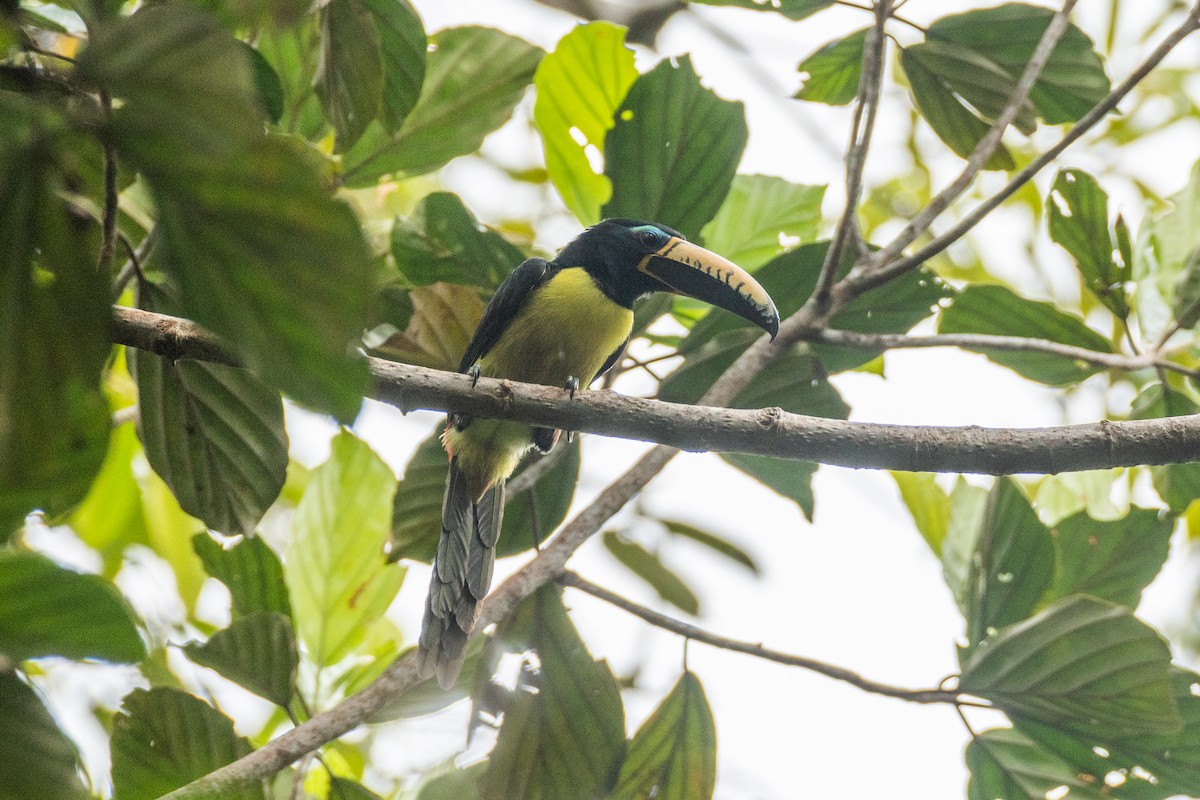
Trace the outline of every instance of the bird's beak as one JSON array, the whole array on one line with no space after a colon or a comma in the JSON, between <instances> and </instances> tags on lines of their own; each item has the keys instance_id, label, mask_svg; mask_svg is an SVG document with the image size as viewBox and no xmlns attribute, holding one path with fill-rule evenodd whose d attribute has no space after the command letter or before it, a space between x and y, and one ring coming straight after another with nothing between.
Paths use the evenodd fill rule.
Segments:
<instances>
[{"instance_id":1,"label":"bird's beak","mask_svg":"<svg viewBox=\"0 0 1200 800\"><path fill-rule=\"evenodd\" d=\"M744 318L767 331L774 339L779 329L779 316L773 301L761 285L747 272L728 260L706 249L677 237L672 238L657 251L646 256L638 265L639 270L664 285L664 290L688 296L727 310Z\"/></svg>"}]
</instances>

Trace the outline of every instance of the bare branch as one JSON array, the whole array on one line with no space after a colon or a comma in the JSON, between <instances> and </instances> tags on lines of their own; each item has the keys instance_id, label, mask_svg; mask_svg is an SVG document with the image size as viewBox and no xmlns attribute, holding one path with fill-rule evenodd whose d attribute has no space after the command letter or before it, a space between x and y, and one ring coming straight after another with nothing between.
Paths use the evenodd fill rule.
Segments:
<instances>
[{"instance_id":1,"label":"bare branch","mask_svg":"<svg viewBox=\"0 0 1200 800\"><path fill-rule=\"evenodd\" d=\"M994 351L1041 353L1090 364L1105 368L1129 372L1159 367L1192 377L1200 378L1200 372L1164 359L1155 353L1132 355L1102 352L1043 339L977 334L943 334L924 336L915 336L903 334L868 334L851 331L815 328L800 338L835 345L885 350L948 347Z\"/></svg>"},{"instance_id":2,"label":"bare branch","mask_svg":"<svg viewBox=\"0 0 1200 800\"><path fill-rule=\"evenodd\" d=\"M856 271L871 271L894 260L905 248L930 227L935 220L969 187L1000 145L1004 133L1020 111L1055 47L1067 29L1070 12L1078 0L1064 0L1063 6L1050 21L1005 106L970 155L962 172L947 186L941 190L917 216L908 223L898 236L881 250L872 254L866 262L856 267Z\"/></svg>"},{"instance_id":3,"label":"bare branch","mask_svg":"<svg viewBox=\"0 0 1200 800\"><path fill-rule=\"evenodd\" d=\"M857 244L860 237L856 218L861 197L863 176L880 99L880 89L884 59L885 25L890 13L891 0L878 0L874 10L876 24L868 31L864 44L862 71L852 125L850 143L846 157L846 202L814 288L813 299L817 309L822 310L828 305L830 294L847 240L853 236Z\"/></svg>"},{"instance_id":4,"label":"bare branch","mask_svg":"<svg viewBox=\"0 0 1200 800\"><path fill-rule=\"evenodd\" d=\"M536 425L660 443L664 452L655 457L666 464L674 450L739 452L807 460L847 467L998 474L1044 473L1138 465L1177 463L1200 459L1200 416L1034 429L884 425L795 415L776 408L748 410L678 404L630 397L603 391L580 391L573 400L563 389L483 378L473 387L469 376L371 358L367 360L375 380L372 396L404 411L421 410L453 411L486 418L502 418ZM212 336L200 335L193 322L131 309L115 309L116 341L173 358L197 358L236 363ZM738 390L733 369L714 385L704 402L726 401L723 396ZM761 341L746 352L766 350Z\"/></svg>"},{"instance_id":5,"label":"bare branch","mask_svg":"<svg viewBox=\"0 0 1200 800\"><path fill-rule=\"evenodd\" d=\"M856 272L843 281L838 293L846 294L846 302L865 291L887 282L935 257L960 239L996 208L1015 193L1106 116L1185 38L1200 28L1200 7L1189 13L1185 19L1124 81L1082 118L1054 145L1037 157L1015 175L1003 189L982 202L960 221L914 254L870 271Z\"/></svg>"},{"instance_id":6,"label":"bare branch","mask_svg":"<svg viewBox=\"0 0 1200 800\"><path fill-rule=\"evenodd\" d=\"M763 646L724 637L637 604L615 593L596 585L568 570L558 577L559 582L605 601L654 626L714 647L745 654L769 661L808 670L848 684L867 692L922 704L942 703L961 704L958 693L949 690L931 689L912 690L872 681L850 670L807 657L784 653Z\"/></svg>"},{"instance_id":7,"label":"bare branch","mask_svg":"<svg viewBox=\"0 0 1200 800\"><path fill-rule=\"evenodd\" d=\"M118 165L115 145L108 141L104 141L103 149L104 205L102 215L102 240L98 263L98 267L102 274L108 276L115 255L117 239L118 203ZM112 116L112 99L106 91L100 91L101 106L107 118Z\"/></svg>"}]
</instances>

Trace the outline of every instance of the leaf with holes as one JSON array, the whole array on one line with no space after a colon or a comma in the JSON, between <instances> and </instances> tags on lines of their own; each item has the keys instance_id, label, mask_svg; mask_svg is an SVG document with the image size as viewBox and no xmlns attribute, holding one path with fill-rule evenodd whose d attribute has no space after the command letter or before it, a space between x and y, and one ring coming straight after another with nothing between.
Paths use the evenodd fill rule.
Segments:
<instances>
[{"instance_id":1,"label":"leaf with holes","mask_svg":"<svg viewBox=\"0 0 1200 800\"><path fill-rule=\"evenodd\" d=\"M754 270L803 242L810 242L816 238L821 222L821 206L826 187L791 183L781 178L763 175L735 175L730 190L715 217L705 225L702 231L702 240L707 248L722 255L747 270Z\"/></svg>"},{"instance_id":2,"label":"leaf with holes","mask_svg":"<svg viewBox=\"0 0 1200 800\"><path fill-rule=\"evenodd\" d=\"M643 800L650 797L659 800L706 800L712 797L716 781L716 732L712 713L700 682L692 672L685 672L672 690L639 729L631 741L612 800Z\"/></svg>"},{"instance_id":3,"label":"leaf with holes","mask_svg":"<svg viewBox=\"0 0 1200 800\"><path fill-rule=\"evenodd\" d=\"M157 686L149 690L137 689L127 696L114 719L111 739L112 779L114 796L127 800L153 800L252 752L249 743L237 735L230 719L198 698L179 689ZM225 789L222 800L263 800L263 788L257 784L240 790Z\"/></svg>"},{"instance_id":4,"label":"leaf with holes","mask_svg":"<svg viewBox=\"0 0 1200 800\"><path fill-rule=\"evenodd\" d=\"M0 653L9 662L51 656L76 659L93 658L132 664L143 659L146 653L133 612L118 591L108 582L98 576L77 573L59 566L42 555L24 550L0 550Z\"/></svg>"},{"instance_id":5,"label":"leaf with holes","mask_svg":"<svg viewBox=\"0 0 1200 800\"><path fill-rule=\"evenodd\" d=\"M1084 596L1074 596L1054 604L1027 620L1008 627L978 646L964 667L958 686L963 692L985 698L1014 719L1030 718L1065 731L1107 736L1119 731L1123 737L1174 735L1181 731L1181 719L1170 676L1170 649L1158 633L1132 615L1127 608Z\"/></svg>"},{"instance_id":6,"label":"leaf with holes","mask_svg":"<svg viewBox=\"0 0 1200 800\"><path fill-rule=\"evenodd\" d=\"M796 69L804 75L802 88L793 96L797 99L819 102L831 105L847 105L855 98L861 81L863 53L868 28L850 34L841 39L829 42L803 60Z\"/></svg>"},{"instance_id":7,"label":"leaf with holes","mask_svg":"<svg viewBox=\"0 0 1200 800\"><path fill-rule=\"evenodd\" d=\"M378 123L371 125L364 136L343 158L343 183L351 188L373 185L381 176L399 173L417 175L436 170L454 158L476 151L487 135L502 125L509 117L531 81L544 51L518 38L488 27L463 27L441 30L430 38L434 48L429 54L420 98L394 136Z\"/></svg>"},{"instance_id":8,"label":"leaf with holes","mask_svg":"<svg viewBox=\"0 0 1200 800\"><path fill-rule=\"evenodd\" d=\"M509 628L529 631L529 642L540 662L539 669L527 675L532 687L519 686L509 697L495 747L479 785L482 800L555 800L566 797L604 797L614 787L626 747L623 709L617 684L606 662L593 660L566 612L558 586L546 585L525 601Z\"/></svg>"},{"instance_id":9,"label":"leaf with holes","mask_svg":"<svg viewBox=\"0 0 1200 800\"><path fill-rule=\"evenodd\" d=\"M284 430L282 398L246 370L207 362L169 359L141 349L129 350L129 369L137 384L139 396L138 430L150 465L166 481L185 512L204 521L208 528L230 535L250 535L284 485L288 461L287 438ZM144 281L139 288L139 307L154 312L179 316L178 304L166 290Z\"/></svg>"},{"instance_id":10,"label":"leaf with holes","mask_svg":"<svg viewBox=\"0 0 1200 800\"><path fill-rule=\"evenodd\" d=\"M1117 261L1116 235L1110 229L1108 218L1108 196L1092 176L1080 170L1071 169L1059 171L1047 202L1050 237L1071 255L1087 287L1116 315L1123 318L1129 314L1124 285L1130 278L1130 264L1124 259Z\"/></svg>"},{"instance_id":11,"label":"leaf with holes","mask_svg":"<svg viewBox=\"0 0 1200 800\"><path fill-rule=\"evenodd\" d=\"M230 680L286 709L294 693L298 658L296 642L290 618L280 613L258 611L234 620L228 627L216 632L205 643L190 643L183 648L190 659L199 665L211 668Z\"/></svg>"},{"instance_id":12,"label":"leaf with holes","mask_svg":"<svg viewBox=\"0 0 1200 800\"><path fill-rule=\"evenodd\" d=\"M604 153L605 135L614 125L614 115L637 76L633 51L625 45L625 29L604 20L576 27L559 41L554 51L543 59L534 77L535 90L534 121L541 135L548 175L568 209L585 225L599 222L601 207L611 198L612 186L608 177L594 168L592 158Z\"/></svg>"},{"instance_id":13,"label":"leaf with holes","mask_svg":"<svg viewBox=\"0 0 1200 800\"><path fill-rule=\"evenodd\" d=\"M333 439L330 458L313 473L309 487L295 512L284 570L298 635L314 665L329 665L346 656L363 637L364 625L383 614L398 591L405 572L402 567L385 563L385 546L390 532L391 504L397 483L389 467L363 442L345 430Z\"/></svg>"},{"instance_id":14,"label":"leaf with holes","mask_svg":"<svg viewBox=\"0 0 1200 800\"><path fill-rule=\"evenodd\" d=\"M997 629L1025 619L1032 613L1054 578L1055 551L1050 532L1040 520L1013 480L1005 478L997 481L990 493L972 558L965 594L968 642L970 647L976 647Z\"/></svg>"},{"instance_id":15,"label":"leaf with holes","mask_svg":"<svg viewBox=\"0 0 1200 800\"><path fill-rule=\"evenodd\" d=\"M667 59L634 82L617 112L614 125L605 138L605 173L612 182L612 196L603 208L603 216L653 220L680 230L687 239L696 240L703 226L715 216L727 194L748 136L742 103L723 100L702 86L688 56L683 56L677 64Z\"/></svg>"}]
</instances>

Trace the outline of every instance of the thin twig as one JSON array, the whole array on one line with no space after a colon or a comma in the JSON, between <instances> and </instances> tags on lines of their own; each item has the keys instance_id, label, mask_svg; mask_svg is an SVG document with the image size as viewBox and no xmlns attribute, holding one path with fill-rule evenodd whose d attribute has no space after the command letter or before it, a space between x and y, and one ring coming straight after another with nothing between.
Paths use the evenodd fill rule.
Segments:
<instances>
[{"instance_id":1,"label":"thin twig","mask_svg":"<svg viewBox=\"0 0 1200 800\"><path fill-rule=\"evenodd\" d=\"M157 243L158 234L156 228L152 228L144 237L142 241L136 249L131 248L128 239L122 235L122 240L126 245L129 257L116 276L113 281L112 298L114 302L118 301L131 280L136 276L141 280L145 280L142 265L146 260Z\"/></svg>"},{"instance_id":2,"label":"thin twig","mask_svg":"<svg viewBox=\"0 0 1200 800\"><path fill-rule=\"evenodd\" d=\"M919 24L895 13L895 8L888 13L888 18L893 19L922 33L927 33L927 29ZM871 12L876 10L868 5L855 3L848 0L834 0L835 4L850 8Z\"/></svg>"},{"instance_id":3,"label":"thin twig","mask_svg":"<svg viewBox=\"0 0 1200 800\"><path fill-rule=\"evenodd\" d=\"M1167 361L1155 353L1132 355L1102 352L1043 339L977 334L941 334L925 336L915 336L903 334L869 334L843 330L814 328L810 333L802 336L804 340L820 342L833 345L885 350L948 347L954 347L992 351L1042 353L1075 361L1079 361L1105 368L1131 372L1151 368L1160 367L1191 377L1200 377L1200 371Z\"/></svg>"},{"instance_id":4,"label":"thin twig","mask_svg":"<svg viewBox=\"0 0 1200 800\"><path fill-rule=\"evenodd\" d=\"M1003 135L1025 105L1031 90L1049 59L1053 50L1066 31L1069 23L1069 13L1078 0L1064 0L1062 7L1051 19L1004 107L971 153L964 168L956 178L936 195L917 216L913 218L891 242L856 268L855 272L870 272L895 260L904 249L926 231L939 216L970 186L989 160L1001 145Z\"/></svg>"},{"instance_id":5,"label":"thin twig","mask_svg":"<svg viewBox=\"0 0 1200 800\"><path fill-rule=\"evenodd\" d=\"M558 582L598 598L654 626L685 637L689 641L697 641L722 649L745 654L769 661L808 670L848 684L867 692L923 704L938 703L979 705L968 701L961 701L957 692L939 689L907 689L869 680L850 670L807 657L780 652L763 646L725 637L642 606L590 582L571 571L565 571L558 577Z\"/></svg>"},{"instance_id":6,"label":"thin twig","mask_svg":"<svg viewBox=\"0 0 1200 800\"><path fill-rule=\"evenodd\" d=\"M1014 194L1070 146L1111 112L1182 40L1200 28L1200 9L1192 11L1185 19L1124 81L1077 122L1058 142L1036 158L1014 176L1002 190L983 201L960 221L914 254L871 270L862 270L848 276L838 289L847 296L857 296L864 291L887 282L938 255L960 239L1002 203ZM884 264L885 259L878 259L873 263ZM890 258L900 253L898 249Z\"/></svg>"},{"instance_id":7,"label":"thin twig","mask_svg":"<svg viewBox=\"0 0 1200 800\"><path fill-rule=\"evenodd\" d=\"M103 172L104 186L104 205L102 211L102 239L98 265L101 274L108 275L111 269L116 250L118 209L118 167L116 149L111 141L105 140L102 146L104 166ZM108 92L101 90L100 97L102 110L106 117L111 117L112 109L112 100Z\"/></svg>"},{"instance_id":8,"label":"thin twig","mask_svg":"<svg viewBox=\"0 0 1200 800\"><path fill-rule=\"evenodd\" d=\"M846 157L846 203L827 252L812 295L816 308L823 311L828 305L830 295L847 241L852 235L858 243L860 239L857 222L858 207L861 197L864 171L879 103L884 57L884 27L890 8L890 0L879 0L875 10L875 24L868 32L864 44L863 61L856 106L852 123L850 143Z\"/></svg>"}]
</instances>

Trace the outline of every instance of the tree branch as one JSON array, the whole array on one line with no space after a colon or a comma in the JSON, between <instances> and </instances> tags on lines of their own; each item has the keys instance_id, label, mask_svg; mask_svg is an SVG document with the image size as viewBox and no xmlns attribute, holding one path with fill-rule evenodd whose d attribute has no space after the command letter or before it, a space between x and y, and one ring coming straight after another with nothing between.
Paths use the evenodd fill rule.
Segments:
<instances>
[{"instance_id":1,"label":"tree branch","mask_svg":"<svg viewBox=\"0 0 1200 800\"><path fill-rule=\"evenodd\" d=\"M813 297L819 310L826 307L847 240L852 236L858 244L860 239L856 217L861 196L863 176L879 103L884 57L885 25L890 13L891 0L878 0L874 9L875 25L868 31L864 44L862 71L846 159L846 202L814 288Z\"/></svg>"},{"instance_id":2,"label":"tree branch","mask_svg":"<svg viewBox=\"0 0 1200 800\"><path fill-rule=\"evenodd\" d=\"M943 703L958 705L961 701L957 692L939 689L912 690L872 681L850 670L807 657L789 654L767 648L760 644L749 643L724 637L642 606L588 581L571 571L564 571L558 578L558 582L598 598L654 626L715 647L814 672L854 686L866 692L922 704Z\"/></svg>"},{"instance_id":3,"label":"tree branch","mask_svg":"<svg viewBox=\"0 0 1200 800\"><path fill-rule=\"evenodd\" d=\"M776 408L749 410L678 404L623 396L611 392L583 391L572 400L566 391L556 388L483 378L473 387L469 376L371 358L367 360L375 380L371 396L405 411L420 410L453 411L486 418L502 418L536 425L646 441L690 451L742 452L861 468L1001 474L1045 473L1139 465L1178 463L1200 459L1200 416L1125 422L1108 422L1038 429L1001 429L873 424L790 414ZM115 310L116 341L173 358L194 358L237 364L231 353L192 322L121 307ZM731 390L732 380L720 380L705 401L714 403Z\"/></svg>"},{"instance_id":4,"label":"tree branch","mask_svg":"<svg viewBox=\"0 0 1200 800\"><path fill-rule=\"evenodd\" d=\"M1185 19L1124 81L1082 118L1054 145L1037 157L1015 175L1003 189L982 202L958 223L940 235L913 255L896 260L877 269L858 271L848 277L838 288L852 297L886 282L922 264L942 252L965 235L997 207L1015 193L1108 114L1185 38L1200 28L1200 7L1191 11Z\"/></svg>"},{"instance_id":5,"label":"tree branch","mask_svg":"<svg viewBox=\"0 0 1200 800\"><path fill-rule=\"evenodd\" d=\"M970 155L961 173L935 196L917 216L886 246L868 257L855 271L871 271L894 260L910 244L931 226L934 221L971 185L986 163L996 151L1007 128L1016 118L1055 47L1067 29L1070 12L1078 0L1064 0L1062 7L1050 21L1005 106Z\"/></svg>"},{"instance_id":6,"label":"tree branch","mask_svg":"<svg viewBox=\"0 0 1200 800\"><path fill-rule=\"evenodd\" d=\"M1200 378L1200 371L1167 360L1153 352L1134 355L1102 352L1043 339L979 334L941 334L925 336L915 336L904 334L869 334L843 330L815 328L801 337L807 341L815 341L833 345L885 350L948 347L955 347L974 350L1041 353L1075 361L1079 361L1105 368L1129 372L1153 368L1163 368L1194 378Z\"/></svg>"}]
</instances>

